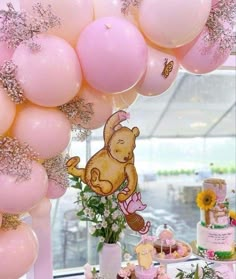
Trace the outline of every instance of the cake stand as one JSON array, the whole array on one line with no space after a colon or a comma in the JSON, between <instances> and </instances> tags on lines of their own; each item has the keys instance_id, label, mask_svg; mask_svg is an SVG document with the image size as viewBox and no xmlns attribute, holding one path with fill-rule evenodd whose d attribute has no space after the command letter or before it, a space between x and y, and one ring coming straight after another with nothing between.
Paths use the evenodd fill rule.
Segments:
<instances>
[{"instance_id":1,"label":"cake stand","mask_svg":"<svg viewBox=\"0 0 236 279\"><path fill-rule=\"evenodd\" d=\"M235 251L231 258L227 259L222 259L224 260L218 259L210 259L206 257L203 257L199 252L197 248L196 241L197 240L193 241L192 241L190 245L191 245L192 251L194 255L200 259L205 261L206 262L211 262L215 264L215 268L219 267L220 266L224 266L227 271L228 269L227 277L228 275L227 279L234 279L234 264L236 264L236 243L235 246Z\"/></svg>"},{"instance_id":2,"label":"cake stand","mask_svg":"<svg viewBox=\"0 0 236 279\"><path fill-rule=\"evenodd\" d=\"M183 241L177 240L177 243L181 244L187 247L188 251L187 255L184 256L179 258L172 258L174 259L168 258L161 258L156 255L153 258L153 260L159 262L162 266L166 267L165 268L167 274L167 265L170 264L182 262L186 261L191 257L192 253L192 246L187 243Z\"/></svg>"}]
</instances>

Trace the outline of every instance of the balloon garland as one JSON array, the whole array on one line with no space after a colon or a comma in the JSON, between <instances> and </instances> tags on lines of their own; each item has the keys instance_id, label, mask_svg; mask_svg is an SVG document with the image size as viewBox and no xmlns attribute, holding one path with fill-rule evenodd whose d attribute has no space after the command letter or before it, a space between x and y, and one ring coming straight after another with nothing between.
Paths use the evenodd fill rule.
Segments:
<instances>
[{"instance_id":1,"label":"balloon garland","mask_svg":"<svg viewBox=\"0 0 236 279\"><path fill-rule=\"evenodd\" d=\"M0 279L17 278L26 273L35 262L39 249L43 247L35 266L35 271L39 270L40 260L50 248L50 242L48 237L48 247L42 246L42 228L45 223L49 234L50 198L58 198L64 194L68 185L68 180L63 152L69 144L72 130L77 130L78 138L83 140L89 135L91 130L101 127L115 110L127 108L137 99L140 94L148 97L162 94L173 84L181 66L192 73L208 73L218 68L229 56L234 46L233 25L236 12L235 0L172 1L168 0L49 0L19 0L21 10L16 10L10 0L5 9L0 10L0 247ZM20 220L20 215L29 212L33 219L33 229L38 233L39 247L36 236L30 227ZM51 278L52 268L50 263L45 270L44 279ZM23 257L18 244L27 248ZM13 250L16 260L11 258ZM28 261L22 262L26 254ZM7 244L14 243L14 247Z\"/></svg>"}]
</instances>

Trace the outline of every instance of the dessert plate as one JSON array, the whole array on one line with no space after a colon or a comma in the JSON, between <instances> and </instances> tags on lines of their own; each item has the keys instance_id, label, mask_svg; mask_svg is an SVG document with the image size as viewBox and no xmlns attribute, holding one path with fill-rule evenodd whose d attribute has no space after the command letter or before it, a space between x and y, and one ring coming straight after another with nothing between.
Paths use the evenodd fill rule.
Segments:
<instances>
[{"instance_id":1,"label":"dessert plate","mask_svg":"<svg viewBox=\"0 0 236 279\"><path fill-rule=\"evenodd\" d=\"M161 258L157 256L159 255L155 255L153 258L153 260L163 264L175 263L182 262L187 260L191 257L192 253L192 247L187 243L183 241L177 240L176 239L177 245L179 244L183 245L187 247L187 255L184 256L179 258Z\"/></svg>"}]
</instances>

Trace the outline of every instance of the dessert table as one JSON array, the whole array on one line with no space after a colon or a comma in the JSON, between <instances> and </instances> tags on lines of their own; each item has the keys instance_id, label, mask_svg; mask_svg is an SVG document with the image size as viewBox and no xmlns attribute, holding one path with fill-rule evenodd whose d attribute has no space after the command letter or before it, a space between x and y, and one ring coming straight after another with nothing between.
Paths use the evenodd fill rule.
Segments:
<instances>
[{"instance_id":1,"label":"dessert table","mask_svg":"<svg viewBox=\"0 0 236 279\"><path fill-rule=\"evenodd\" d=\"M196 266L198 263L200 266L204 266L206 262L202 260L197 259L194 257L192 257L186 261L177 263L174 263L168 264L168 275L169 275L171 279L174 279L178 271L177 268L187 271L191 271L192 265ZM54 272L54 279L85 279L85 277L83 274L83 270L77 268L73 268L63 272L58 270ZM234 263L233 267L234 269L234 273L232 276L234 277L226 277L223 279L227 279L236 278L236 265ZM64 272L64 276L63 274Z\"/></svg>"}]
</instances>

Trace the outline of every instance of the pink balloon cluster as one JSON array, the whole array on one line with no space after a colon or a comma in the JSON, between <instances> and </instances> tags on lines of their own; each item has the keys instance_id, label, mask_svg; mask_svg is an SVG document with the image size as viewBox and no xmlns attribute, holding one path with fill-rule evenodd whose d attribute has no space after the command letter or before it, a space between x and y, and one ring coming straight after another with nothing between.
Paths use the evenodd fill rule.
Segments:
<instances>
[{"instance_id":1,"label":"pink balloon cluster","mask_svg":"<svg viewBox=\"0 0 236 279\"><path fill-rule=\"evenodd\" d=\"M26 181L18 181L13 175L0 172L0 224L2 220L2 214L21 214L32 210L45 198L58 198L66 192L55 180L50 179L45 167L40 163L58 156L64 152L70 142L72 128L79 125L85 129L96 129L102 126L114 110L128 108L140 94L146 96L156 96L165 92L173 83L181 66L193 73L207 73L214 70L224 63L230 54L233 45L228 43L233 35L231 25L225 18L218 18L217 10L223 1L227 8L225 14L233 8L231 0L198 0L194 1L178 0L141 0L136 2L117 0L20 0L21 11L25 11L33 16L33 6L40 2L43 6L51 5L52 12L60 18L60 27L55 27L33 38L34 45L39 47L32 49L24 41L14 49L9 48L7 42L0 43L0 136L16 138L20 143L29 145L38 154L40 161L33 161L30 176ZM0 278L18 278L32 264L37 253L37 246L27 225L23 225L14 231L2 231L0 226L0 274ZM4 64L11 59L16 67L15 81L22 90L25 102L19 105L12 101L1 85L4 81ZM21 270L10 268L11 249L18 260L22 258L16 243L27 247L33 251L28 262L12 260L22 266ZM17 97L10 95L14 101ZM87 108L91 109L87 116ZM3 271L8 269L10 273Z\"/></svg>"}]
</instances>

